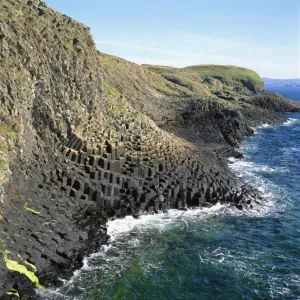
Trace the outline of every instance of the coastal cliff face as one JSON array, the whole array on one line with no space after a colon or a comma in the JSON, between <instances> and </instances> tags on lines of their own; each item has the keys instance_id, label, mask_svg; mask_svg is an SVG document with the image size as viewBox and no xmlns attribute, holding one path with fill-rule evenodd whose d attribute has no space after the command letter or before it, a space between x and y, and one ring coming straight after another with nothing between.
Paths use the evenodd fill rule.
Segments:
<instances>
[{"instance_id":1,"label":"coastal cliff face","mask_svg":"<svg viewBox=\"0 0 300 300\"><path fill-rule=\"evenodd\" d=\"M299 111L300 107L299 103L285 99L277 94L269 93L264 90L264 85L258 74L251 70L232 66L201 65L182 68L176 68L164 66L152 66L148 65L140 66L117 57L101 53L99 58L102 62L101 68L104 80L128 98L132 106L148 115L162 128L193 143L194 145L209 148L224 153L232 153L232 147L237 146L244 137L254 134L251 127L267 123L275 125L280 123L285 119L280 113L287 111Z\"/></svg>"},{"instance_id":2,"label":"coastal cliff face","mask_svg":"<svg viewBox=\"0 0 300 300\"><path fill-rule=\"evenodd\" d=\"M232 67L222 67L222 72L216 67L203 66L204 73L197 67L182 69L163 68L166 74L157 67L141 66L98 52L87 27L50 8L40 1L1 0L0 47L0 250L0 297L10 299L18 292L22 299L35 292L33 288L57 284L57 275L65 275L81 265L83 257L97 249L108 240L105 224L108 218L117 218L129 215L139 216L142 212L153 213L171 208L184 209L191 207L209 206L218 202L231 203L241 209L251 208L255 203L260 201L258 194L235 178L219 155L237 144L244 136L252 134L251 126L267 122L276 123L285 119L277 113L287 110L299 110L295 103L282 99L272 94L265 103L265 94L255 95L264 91L262 82L254 72Z\"/></svg>"}]
</instances>

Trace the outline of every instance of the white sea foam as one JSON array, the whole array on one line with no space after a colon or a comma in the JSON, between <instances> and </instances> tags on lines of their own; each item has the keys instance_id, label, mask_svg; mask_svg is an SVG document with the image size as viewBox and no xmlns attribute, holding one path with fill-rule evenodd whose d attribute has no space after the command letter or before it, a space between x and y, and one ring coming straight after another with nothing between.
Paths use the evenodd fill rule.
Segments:
<instances>
[{"instance_id":1,"label":"white sea foam","mask_svg":"<svg viewBox=\"0 0 300 300\"><path fill-rule=\"evenodd\" d=\"M242 160L233 158L229 158L229 166L235 173L239 178L245 182L258 189L263 195L264 200L261 207L254 208L254 216L260 216L268 214L274 214L281 213L285 208L290 200L285 191L270 181L264 176L262 176L262 173L267 173L271 174L275 172L280 173L285 173L289 172L289 168L279 167L273 167L248 161L247 162L247 158Z\"/></svg>"},{"instance_id":2,"label":"white sea foam","mask_svg":"<svg viewBox=\"0 0 300 300\"><path fill-rule=\"evenodd\" d=\"M64 281L64 290L68 289L68 287L72 288L74 284L85 273L96 269L95 265L93 263L93 259L103 257L106 261L112 258L107 255L110 250L118 251L118 246L122 245L125 237L126 244L138 247L139 243L139 239L134 236L130 236L130 233L137 233L141 234L151 229L165 230L169 228L174 228L174 226L188 226L188 220L202 220L218 216L223 216L228 215L237 216L247 214L250 216L261 216L264 210L254 210L249 212L241 211L229 205L223 205L219 203L210 208L194 209L183 211L172 209L165 213L161 213L152 215L143 215L138 219L128 216L122 219L112 220L107 223L108 229L108 233L111 237L111 244L102 246L99 252L93 254L85 258L83 267L79 270L75 271L73 277L68 281ZM62 294L61 289L51 290L52 289L39 293L47 299L51 299L45 297L48 293L61 297ZM215 253L221 262L226 258L220 253ZM70 298L56 298L59 299L68 299Z\"/></svg>"},{"instance_id":3,"label":"white sea foam","mask_svg":"<svg viewBox=\"0 0 300 300\"><path fill-rule=\"evenodd\" d=\"M261 129L263 129L273 127L273 126L267 123L261 125L260 126L252 127L251 127L255 134L257 134L257 132Z\"/></svg>"},{"instance_id":4,"label":"white sea foam","mask_svg":"<svg viewBox=\"0 0 300 300\"><path fill-rule=\"evenodd\" d=\"M269 127L286 126L290 126L295 124L295 123L299 122L299 119L292 118L288 118L283 124L279 125L271 125L267 123L263 124L259 126L253 127L251 127L255 134L257 134L260 129L271 128Z\"/></svg>"},{"instance_id":5,"label":"white sea foam","mask_svg":"<svg viewBox=\"0 0 300 300\"><path fill-rule=\"evenodd\" d=\"M299 119L291 118L290 118L285 122L282 124L285 126L289 126L294 124L295 123L299 122Z\"/></svg>"},{"instance_id":6,"label":"white sea foam","mask_svg":"<svg viewBox=\"0 0 300 300\"><path fill-rule=\"evenodd\" d=\"M110 244L101 246L100 251L85 258L83 262L83 267L79 270L75 271L73 277L67 281L63 281L64 285L62 289L49 289L46 291L39 291L40 296L44 299L77 299L64 296L62 290L66 291L73 288L81 277L86 275L86 273L102 267L93 263L95 259L103 258L106 263L119 259L109 255L111 251L119 252L119 247L125 243L134 247L138 247L140 242L138 237L129 235L132 233L140 234L147 232L151 229L166 230L175 226L188 226L188 220L203 220L219 216L239 216L246 215L250 217L260 217L278 210L273 201L274 197L269 183L256 174L259 171L274 172L274 169L263 165L258 165L252 162L230 158L230 166L237 175L259 189L263 193L265 200L262 205L256 207L250 211L241 211L230 205L223 205L219 203L210 208L192 209L185 211L172 209L164 213L143 215L138 219L128 216L122 219L110 220L107 224L107 231L110 236ZM220 249L213 252L215 259L215 263L225 263L230 260L231 255L224 250ZM203 257L203 262L208 259ZM210 263L213 258L210 256Z\"/></svg>"},{"instance_id":7,"label":"white sea foam","mask_svg":"<svg viewBox=\"0 0 300 300\"><path fill-rule=\"evenodd\" d=\"M48 289L45 291L38 291L38 293L42 299L56 299L60 300L64 299L68 300L70 299L74 300L78 298L66 296L65 297L66 291L71 290L75 287L82 277L86 276L87 272L92 272L103 266L93 263L101 258L108 264L109 262L114 260L118 261L118 257L112 257L110 251L119 252L119 248L124 244L139 247L139 239L134 236L130 236L130 233L137 232L141 234L148 231L150 229L156 229L163 230L177 226L188 226L187 219L206 219L217 215L221 215L230 211L235 212L235 210L226 205L217 204L210 208L196 209L183 211L172 209L165 213L161 213L152 215L143 215L138 219L128 216L122 219L119 219L108 221L107 225L108 233L111 236L109 245L102 245L100 251L84 258L83 265L81 269L75 271L71 279L67 281L62 279L63 287L55 289Z\"/></svg>"},{"instance_id":8,"label":"white sea foam","mask_svg":"<svg viewBox=\"0 0 300 300\"><path fill-rule=\"evenodd\" d=\"M64 281L64 288L53 289L49 289L45 291L39 291L40 295L43 299L56 299L60 300L65 299L75 299L77 298L65 296L65 291L74 288L80 278L84 276L89 272L93 271L98 268L103 268L103 266L93 262L103 258L107 265L110 261L120 266L120 258L109 255L114 251L118 253L122 245L133 247L139 247L140 241L138 235L151 229L166 230L175 226L189 226L189 220L203 220L219 216L239 216L246 215L250 217L259 217L275 213L284 209L284 206L275 205L276 198L283 197L274 186L259 174L261 172L271 173L279 170L265 165L259 164L245 160L239 160L229 157L230 167L238 176L248 183L257 188L263 193L265 199L261 205L256 207L250 211L241 211L229 205L225 205L217 204L211 208L193 209L185 211L176 210L172 209L165 213L161 213L152 215L143 215L137 219L130 216L120 219L108 221L107 225L108 233L111 237L110 244L101 246L100 251L89 256L84 259L83 266L80 270L75 271L73 277L68 281ZM227 249L217 248L209 255L198 254L202 264L203 263L230 264L242 272L247 273L247 264L240 261L235 262L235 255L231 254ZM288 126L297 121L296 119L290 119L283 125ZM267 123L258 128L264 128L271 127ZM289 149L289 151L296 151L299 149ZM116 268L116 274L121 271Z\"/></svg>"},{"instance_id":9,"label":"white sea foam","mask_svg":"<svg viewBox=\"0 0 300 300\"><path fill-rule=\"evenodd\" d=\"M236 159L232 157L228 159L230 163L229 165L232 170L236 173L238 177L244 178L246 176L248 180L250 176L254 178L255 174L262 172L269 173L278 172L283 173L288 172L290 171L286 168L280 167L271 167L266 165L260 164L259 164L245 160ZM298 151L300 149L298 149L294 151Z\"/></svg>"},{"instance_id":10,"label":"white sea foam","mask_svg":"<svg viewBox=\"0 0 300 300\"><path fill-rule=\"evenodd\" d=\"M218 215L230 210L230 206L218 203L214 206L209 208L196 209L192 209L184 211L173 209L168 210L166 213L161 213L150 215L143 215L138 219L128 216L124 218L111 221L107 222L108 230L108 234L112 237L114 241L120 236L134 230L138 229L138 231L145 231L151 228L156 228L162 230L179 222L183 222L189 219L203 219Z\"/></svg>"}]
</instances>

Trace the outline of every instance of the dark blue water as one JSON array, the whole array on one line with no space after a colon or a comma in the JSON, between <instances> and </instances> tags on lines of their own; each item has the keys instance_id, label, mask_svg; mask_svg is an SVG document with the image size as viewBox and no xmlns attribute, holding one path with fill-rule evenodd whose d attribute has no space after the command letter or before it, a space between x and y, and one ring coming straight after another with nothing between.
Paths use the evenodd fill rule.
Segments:
<instances>
[{"instance_id":1,"label":"dark blue water","mask_svg":"<svg viewBox=\"0 0 300 300\"><path fill-rule=\"evenodd\" d=\"M269 91L278 93L289 99L296 100L300 100L300 87L286 86L288 87L284 86L277 87L275 86L266 86L266 90L267 88Z\"/></svg>"},{"instance_id":2,"label":"dark blue water","mask_svg":"<svg viewBox=\"0 0 300 300\"><path fill-rule=\"evenodd\" d=\"M117 220L109 223L109 232L112 236L111 247L103 247L99 252L86 259L84 267L68 282L60 289L42 293L42 299L193 299L300 299L300 114L289 114L291 120L283 126L271 127L266 126L258 130L255 137L248 138L241 147L246 159L240 161L232 160L231 168L241 177L260 189L265 195L266 199L262 205L250 212L241 212L219 204L215 208L183 212L172 210L166 214L145 216L138 220L129 217L122 220ZM296 98L300 99L300 92Z\"/></svg>"}]
</instances>

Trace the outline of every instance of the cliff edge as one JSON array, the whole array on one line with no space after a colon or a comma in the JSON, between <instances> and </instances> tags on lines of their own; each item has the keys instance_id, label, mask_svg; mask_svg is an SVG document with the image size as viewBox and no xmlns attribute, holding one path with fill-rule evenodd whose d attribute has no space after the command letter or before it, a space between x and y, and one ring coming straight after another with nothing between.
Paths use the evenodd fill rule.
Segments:
<instances>
[{"instance_id":1,"label":"cliff edge","mask_svg":"<svg viewBox=\"0 0 300 300\"><path fill-rule=\"evenodd\" d=\"M245 136L252 133L250 126L264 122L281 122L284 118L278 113L287 110L300 110L297 104L270 94L267 103L261 81L257 78L230 81L226 70L221 74L212 76L209 65L204 67L206 74L197 75L198 67L192 67L180 70L162 72L158 67L140 66L115 57L98 52L88 27L52 9L40 1L2 0L0 14L0 101L1 105L0 118L0 291L1 299L11 299L17 295L22 299L35 299L35 288L44 288L59 283L58 276L69 276L73 270L81 266L83 258L107 242L106 223L109 218L118 218L130 215L137 217L143 213L154 213L172 208L182 209L210 206L218 202L231 204L241 209L249 209L262 200L257 192L240 181L231 173L220 155L222 148L231 149ZM227 99L228 94L235 95L235 99ZM217 66L213 71L219 73ZM177 73L184 74L182 79Z\"/></svg>"}]
</instances>

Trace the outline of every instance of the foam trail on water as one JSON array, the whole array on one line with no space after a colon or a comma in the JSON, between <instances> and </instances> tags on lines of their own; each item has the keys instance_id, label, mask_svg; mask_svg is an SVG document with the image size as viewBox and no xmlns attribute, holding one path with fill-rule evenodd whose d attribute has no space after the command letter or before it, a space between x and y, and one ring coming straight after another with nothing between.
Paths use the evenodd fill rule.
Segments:
<instances>
[{"instance_id":1,"label":"foam trail on water","mask_svg":"<svg viewBox=\"0 0 300 300\"><path fill-rule=\"evenodd\" d=\"M270 181L265 174L270 175L278 173L282 173L284 174L290 172L288 168L284 167L270 166L253 162L248 160L247 150L253 151L254 150L259 152L261 150L258 143L249 143L245 143L239 148L244 152L245 158L241 160L233 158L232 157L228 159L229 163L229 167L233 170L235 174L245 182L258 189L262 193L265 200L263 204L265 208L263 209L264 213L280 213L286 206L289 200L285 192L281 188ZM300 120L289 118L285 123L279 126L289 126ZM267 123L255 129L261 129L271 127ZM286 203L283 203L282 198L284 198ZM282 148L283 152L288 149ZM287 150L291 151L290 149Z\"/></svg>"},{"instance_id":2,"label":"foam trail on water","mask_svg":"<svg viewBox=\"0 0 300 300\"><path fill-rule=\"evenodd\" d=\"M236 217L246 215L249 217L260 217L272 213L277 210L272 200L274 196L270 190L267 182L262 183L262 178L254 174L258 169L272 172L272 169L262 165L258 166L251 162L231 158L231 168L236 172L238 176L243 178L250 183L260 185L260 190L266 199L263 205L256 207L250 211L241 211L232 206L219 203L210 208L191 209L186 211L172 209L164 213L143 215L138 219L128 216L122 219L110 220L107 224L108 233L111 237L108 245L102 245L98 252L84 258L83 267L75 272L72 278L67 281L62 280L64 285L60 288L54 289L49 289L45 291L38 291L42 299L65 300L75 300L80 298L65 296L65 292L74 288L82 278L93 272L97 268L101 269L101 265L93 263L96 259L102 259L107 263L119 258L111 257L111 252L119 252L121 247L127 244L136 247L139 245L139 238L131 235L133 233L139 235L146 234L149 230L156 229L160 231L173 229L177 226L188 226L188 221L199 220L205 220L215 217L224 217L229 216Z\"/></svg>"},{"instance_id":3,"label":"foam trail on water","mask_svg":"<svg viewBox=\"0 0 300 300\"><path fill-rule=\"evenodd\" d=\"M275 126L271 125L267 123L263 124L259 126L253 127L251 127L253 130L255 134L261 129L272 128L270 127L285 126L289 126L293 125L298 122L299 122L299 119L292 118L288 118L283 124Z\"/></svg>"},{"instance_id":4,"label":"foam trail on water","mask_svg":"<svg viewBox=\"0 0 300 300\"><path fill-rule=\"evenodd\" d=\"M288 118L288 120L282 124L284 125L282 126L287 126L295 124L295 123L299 122L299 119L292 118Z\"/></svg>"},{"instance_id":5,"label":"foam trail on water","mask_svg":"<svg viewBox=\"0 0 300 300\"><path fill-rule=\"evenodd\" d=\"M269 215L275 215L285 207L275 204L278 197L282 197L282 193L270 182L266 178L262 177L260 173L272 173L280 171L269 166L248 161L246 156L246 159L242 160L231 158L229 160L231 169L244 181L259 189L264 196L265 200L251 211L241 211L232 206L217 204L211 208L193 209L187 211L183 211L172 209L164 213L143 215L138 219L128 216L122 219L110 220L107 224L108 233L111 237L108 245L102 245L98 252L91 255L85 258L83 266L80 270L75 271L73 277L67 281L63 281L63 287L56 289L50 289L38 292L42 299L65 300L80 300L84 299L80 295L76 297L72 296L65 296L68 292L73 290L77 287L78 292L81 280L93 280L93 272L98 269L113 268L115 264L122 268L122 260L124 248L132 247L137 248L142 242L143 236L153 229L160 232L178 227L189 227L190 222L202 220L206 220L210 218L236 217L245 216L254 218ZM231 254L224 255L224 248L214 254L216 263L220 263L225 264ZM294 123L295 119L290 119L283 125L288 126ZM245 153L248 147L256 146L245 144L242 148ZM260 128L266 128L271 126L265 124ZM117 268L116 273L121 272Z\"/></svg>"},{"instance_id":6,"label":"foam trail on water","mask_svg":"<svg viewBox=\"0 0 300 300\"><path fill-rule=\"evenodd\" d=\"M266 213L266 208L250 211L241 211L232 206L219 203L210 208L194 209L183 211L172 209L164 213L149 215L143 215L138 219L128 216L122 219L110 220L107 224L108 234L111 236L109 245L103 245L98 252L91 255L85 258L83 267L79 270L75 271L73 277L67 281L63 281L64 284L62 288L53 289L49 289L45 291L39 291L39 295L44 299L63 300L63 299L67 300L71 299L75 300L80 298L64 296L64 292L74 288L79 280L90 272L91 273L97 268L101 269L101 265L93 264L94 260L101 258L108 263L109 260L113 261L114 259L110 255L115 252L119 253L121 247L125 245L130 245L134 247L139 247L139 235L146 234L149 230L158 229L160 232L164 230L173 229L177 226L188 226L188 222L191 221L206 220L213 217L238 216L246 215L256 217ZM114 258L117 260L120 258Z\"/></svg>"},{"instance_id":7,"label":"foam trail on water","mask_svg":"<svg viewBox=\"0 0 300 300\"><path fill-rule=\"evenodd\" d=\"M266 123L259 126L253 127L251 127L254 132L254 133L258 133L256 132L260 129L272 127L270 124Z\"/></svg>"},{"instance_id":8,"label":"foam trail on water","mask_svg":"<svg viewBox=\"0 0 300 300\"><path fill-rule=\"evenodd\" d=\"M228 211L234 211L227 205L217 204L210 208L196 209L185 211L183 211L172 209L165 213L143 215L138 219L128 216L122 219L110 220L107 224L108 233L111 237L108 245L102 245L99 251L89 256L84 258L83 265L81 269L75 271L71 279L67 281L62 279L63 285L61 288L53 289L50 288L45 291L37 291L39 296L43 299L48 300L70 300L82 299L80 296L76 297L65 296L65 294L68 290L72 290L82 278L93 272L97 268L101 268L101 265L92 263L97 259L102 258L106 264L109 260L113 261L115 259L111 256L111 252L122 252L121 247L126 244L136 247L139 245L139 239L130 235L134 232L140 234L146 233L151 229L158 229L160 231L177 226L187 225L187 219L206 219L215 216L224 214Z\"/></svg>"},{"instance_id":9,"label":"foam trail on water","mask_svg":"<svg viewBox=\"0 0 300 300\"><path fill-rule=\"evenodd\" d=\"M192 209L184 211L173 209L168 210L166 213L162 213L150 215L143 215L138 219L128 216L122 219L113 220L107 223L108 227L108 234L115 239L122 234L127 233L131 231L136 229L141 230L146 230L151 227L152 228L156 227L157 228L163 229L169 226L169 225L173 225L180 220L198 218L202 219L207 218L224 213L224 212L229 210L229 206L218 203L216 205L209 208L196 209Z\"/></svg>"}]
</instances>

